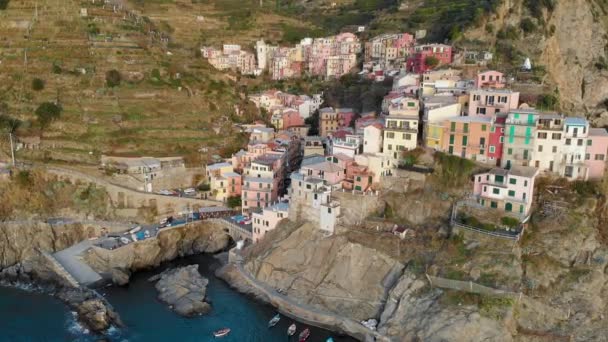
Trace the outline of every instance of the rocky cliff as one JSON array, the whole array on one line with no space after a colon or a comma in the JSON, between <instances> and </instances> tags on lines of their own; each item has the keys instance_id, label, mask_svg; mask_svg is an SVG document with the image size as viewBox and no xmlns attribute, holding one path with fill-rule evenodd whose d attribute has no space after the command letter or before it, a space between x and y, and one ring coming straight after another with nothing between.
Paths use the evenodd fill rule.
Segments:
<instances>
[{"instance_id":1,"label":"rocky cliff","mask_svg":"<svg viewBox=\"0 0 608 342\"><path fill-rule=\"evenodd\" d=\"M178 228L162 230L156 238L149 239L113 250L93 247L85 257L86 262L97 272L108 275L119 285L123 285L128 282L131 272L158 266L163 262L172 260L179 257L202 253L215 253L225 249L230 244L230 238L221 225L213 222L205 221Z\"/></svg>"},{"instance_id":2,"label":"rocky cliff","mask_svg":"<svg viewBox=\"0 0 608 342\"><path fill-rule=\"evenodd\" d=\"M94 235L96 228L78 223L71 224L53 225L47 223L35 221L24 222L0 223L0 270L4 268L38 255L38 250L52 253L64 249L90 237Z\"/></svg>"},{"instance_id":3,"label":"rocky cliff","mask_svg":"<svg viewBox=\"0 0 608 342\"><path fill-rule=\"evenodd\" d=\"M598 125L608 125L608 107L606 102L608 95L608 6L605 1L593 0L564 0L546 1L502 0L495 13L476 27L465 32L464 38L496 45L498 32L515 32L518 38L510 39L511 49L508 53L516 55L518 50L525 56L531 57L534 65L543 66L547 72L547 77L542 80L558 94L563 110L578 116L588 115L595 120ZM516 60L520 65L523 61Z\"/></svg>"}]
</instances>

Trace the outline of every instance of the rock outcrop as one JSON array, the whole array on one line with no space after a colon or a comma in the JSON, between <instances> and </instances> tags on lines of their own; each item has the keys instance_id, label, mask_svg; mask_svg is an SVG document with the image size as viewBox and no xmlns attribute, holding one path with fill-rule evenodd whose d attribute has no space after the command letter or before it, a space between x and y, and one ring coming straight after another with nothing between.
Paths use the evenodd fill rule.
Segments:
<instances>
[{"instance_id":1,"label":"rock outcrop","mask_svg":"<svg viewBox=\"0 0 608 342\"><path fill-rule=\"evenodd\" d=\"M63 301L78 314L79 321L92 331L99 333L103 333L112 326L122 326L122 323L118 315L104 298L96 294L93 290L81 288L76 289L64 288L57 292L57 297Z\"/></svg>"},{"instance_id":2,"label":"rock outcrop","mask_svg":"<svg viewBox=\"0 0 608 342\"><path fill-rule=\"evenodd\" d=\"M208 280L202 277L198 271L198 265L192 265L168 270L155 277L151 278L150 281L154 281L158 280L155 286L159 293L159 299L170 306L172 310L180 315L188 317L208 313L211 309L210 303L205 302L206 288L208 284Z\"/></svg>"},{"instance_id":3,"label":"rock outcrop","mask_svg":"<svg viewBox=\"0 0 608 342\"><path fill-rule=\"evenodd\" d=\"M39 250L51 253L64 249L90 237L94 236L95 228L77 223L57 225L52 225L44 222L28 221L30 222L6 223L0 223L0 270L37 255Z\"/></svg>"},{"instance_id":4,"label":"rock outcrop","mask_svg":"<svg viewBox=\"0 0 608 342\"><path fill-rule=\"evenodd\" d=\"M261 281L277 289L282 289L291 297L301 302L340 314L348 313L353 319L362 320L378 315L384 305L383 300L387 291L400 275L403 268L402 264L379 251L357 243L350 242L346 236L336 235L327 238L311 224L307 223L282 240L258 255L250 255L244 268Z\"/></svg>"},{"instance_id":5,"label":"rock outcrop","mask_svg":"<svg viewBox=\"0 0 608 342\"><path fill-rule=\"evenodd\" d=\"M213 222L205 221L178 228L162 230L156 238L148 239L113 250L94 247L83 258L97 273L109 275L115 284L122 285L126 284L131 273L140 270L159 266L162 262L185 256L203 253L216 253L227 248L230 243L230 236L224 231L222 226Z\"/></svg>"}]
</instances>

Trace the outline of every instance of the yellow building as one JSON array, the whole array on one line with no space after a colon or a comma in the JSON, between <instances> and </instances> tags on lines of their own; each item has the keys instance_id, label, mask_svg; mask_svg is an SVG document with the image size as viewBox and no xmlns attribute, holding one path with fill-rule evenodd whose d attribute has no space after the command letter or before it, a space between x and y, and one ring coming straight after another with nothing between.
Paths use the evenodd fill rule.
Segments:
<instances>
[{"instance_id":1,"label":"yellow building","mask_svg":"<svg viewBox=\"0 0 608 342\"><path fill-rule=\"evenodd\" d=\"M427 147L432 148L437 150L441 150L442 146L443 131L444 129L443 123L427 123L425 129L426 135L426 139L425 143Z\"/></svg>"},{"instance_id":2,"label":"yellow building","mask_svg":"<svg viewBox=\"0 0 608 342\"><path fill-rule=\"evenodd\" d=\"M403 151L414 150L417 146L419 116L413 116L389 115L386 120L383 143L383 154L392 159L395 164L402 158Z\"/></svg>"}]
</instances>

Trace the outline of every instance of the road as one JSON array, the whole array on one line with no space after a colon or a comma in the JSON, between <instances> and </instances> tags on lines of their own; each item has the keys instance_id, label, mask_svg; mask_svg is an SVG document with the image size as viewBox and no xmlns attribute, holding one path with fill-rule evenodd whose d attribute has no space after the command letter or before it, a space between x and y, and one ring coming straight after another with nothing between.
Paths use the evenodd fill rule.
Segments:
<instances>
[{"instance_id":1,"label":"road","mask_svg":"<svg viewBox=\"0 0 608 342\"><path fill-rule=\"evenodd\" d=\"M102 280L102 277L80 258L82 254L93 246L92 241L86 240L61 251L56 253L53 256L65 269L68 272L77 280L79 284L87 286Z\"/></svg>"}]
</instances>

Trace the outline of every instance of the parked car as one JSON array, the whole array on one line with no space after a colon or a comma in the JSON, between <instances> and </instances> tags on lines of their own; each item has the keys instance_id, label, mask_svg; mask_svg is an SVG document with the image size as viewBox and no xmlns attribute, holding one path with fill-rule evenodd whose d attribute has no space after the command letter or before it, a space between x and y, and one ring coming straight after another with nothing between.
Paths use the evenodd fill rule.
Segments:
<instances>
[{"instance_id":1,"label":"parked car","mask_svg":"<svg viewBox=\"0 0 608 342\"><path fill-rule=\"evenodd\" d=\"M129 233L133 234L139 232L141 230L141 226L137 226L137 227L132 228L134 229L129 230Z\"/></svg>"},{"instance_id":2,"label":"parked car","mask_svg":"<svg viewBox=\"0 0 608 342\"><path fill-rule=\"evenodd\" d=\"M188 188L184 190L183 193L188 196L194 195L196 194L196 190L193 188Z\"/></svg>"}]
</instances>

